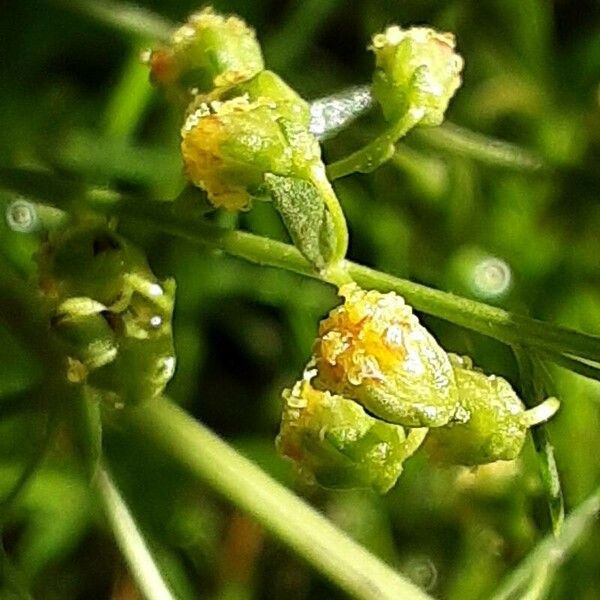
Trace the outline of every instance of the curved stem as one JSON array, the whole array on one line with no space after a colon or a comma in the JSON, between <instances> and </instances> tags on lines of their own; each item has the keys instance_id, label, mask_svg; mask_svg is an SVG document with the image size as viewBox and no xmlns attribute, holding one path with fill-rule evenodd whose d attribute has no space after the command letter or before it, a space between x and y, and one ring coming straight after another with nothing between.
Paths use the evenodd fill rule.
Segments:
<instances>
[{"instance_id":1,"label":"curved stem","mask_svg":"<svg viewBox=\"0 0 600 600\"><path fill-rule=\"evenodd\" d=\"M355 172L367 173L371 172L393 156L395 149L394 144L421 120L423 113L422 109L412 109L403 115L397 122L363 147L347 156L327 166L327 175L332 181Z\"/></svg>"},{"instance_id":2,"label":"curved stem","mask_svg":"<svg viewBox=\"0 0 600 600\"><path fill-rule=\"evenodd\" d=\"M426 593L405 579L339 530L323 516L234 450L209 430L167 399L157 399L129 413L129 425L186 467L189 471L250 515L353 597L365 600L424 600L430 598Z\"/></svg>"}]
</instances>

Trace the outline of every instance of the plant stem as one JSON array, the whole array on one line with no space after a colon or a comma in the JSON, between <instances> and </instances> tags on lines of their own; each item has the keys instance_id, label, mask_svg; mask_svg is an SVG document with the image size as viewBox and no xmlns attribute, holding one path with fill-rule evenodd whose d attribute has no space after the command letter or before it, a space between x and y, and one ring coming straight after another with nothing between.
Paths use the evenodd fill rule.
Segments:
<instances>
[{"instance_id":1,"label":"plant stem","mask_svg":"<svg viewBox=\"0 0 600 600\"><path fill-rule=\"evenodd\" d=\"M600 510L600 487L567 517L561 532L557 537L547 536L524 560L519 567L510 574L495 593L492 600L510 600L526 597L526 586L531 585L545 589L549 586L551 579L556 572L559 565L567 559L577 543L589 530L591 524ZM545 581L538 581L541 577Z\"/></svg>"},{"instance_id":2,"label":"plant stem","mask_svg":"<svg viewBox=\"0 0 600 600\"><path fill-rule=\"evenodd\" d=\"M352 278L363 287L399 293L417 309L509 344L522 344L544 352L545 357L569 368L577 366L577 371L589 377L598 378L598 368L592 363L600 361L600 337L587 334L506 311L502 309L393 276L349 261L342 261ZM194 243L221 249L232 255L260 264L281 268L319 279L323 279L293 246L249 233L220 228L193 214L180 215L173 211L169 202L131 199L115 193L108 199L96 198L87 193L87 202L95 209L147 224L167 233L186 239ZM0 180L4 188L41 200L50 205L67 207L76 199L86 195L86 190L73 182L40 172L0 168ZM3 291L0 285L0 301Z\"/></svg>"},{"instance_id":3,"label":"plant stem","mask_svg":"<svg viewBox=\"0 0 600 600\"><path fill-rule=\"evenodd\" d=\"M394 155L395 149L394 144L420 121L424 110L411 109L382 133L363 147L349 155L327 166L327 175L330 180L334 180L356 172L370 173Z\"/></svg>"},{"instance_id":4,"label":"plant stem","mask_svg":"<svg viewBox=\"0 0 600 600\"><path fill-rule=\"evenodd\" d=\"M558 536L563 526L565 513L562 487L554 453L554 447L551 442L546 426L542 424L531 428L530 432L537 455L540 474L546 497L554 535ZM521 393L525 404L532 411L539 410L549 399L545 400L548 394L552 393L550 375L529 349L516 345L513 349L519 370L521 382Z\"/></svg>"},{"instance_id":5,"label":"plant stem","mask_svg":"<svg viewBox=\"0 0 600 600\"><path fill-rule=\"evenodd\" d=\"M182 464L192 473L253 517L279 539L283 541L353 597L365 600L425 600L428 595L398 574L340 531L325 518L229 446L201 424L195 421L181 409L166 399L157 399L129 413L129 424Z\"/></svg>"},{"instance_id":6,"label":"plant stem","mask_svg":"<svg viewBox=\"0 0 600 600\"><path fill-rule=\"evenodd\" d=\"M595 360L600 359L600 337L586 334L506 311L502 309L435 289L403 279L348 261L342 261L351 277L362 287L395 292L401 295L417 309L509 344L524 344L549 351L548 357L568 353L584 359ZM109 209L124 217L155 226L161 230L193 242L221 249L230 254L259 264L281 268L316 278L322 278L293 246L246 232L226 230L214 226L201 219L185 218L173 214L168 203L162 202L124 200L110 205Z\"/></svg>"},{"instance_id":7,"label":"plant stem","mask_svg":"<svg viewBox=\"0 0 600 600\"><path fill-rule=\"evenodd\" d=\"M118 546L126 560L132 575L144 597L148 600L173 600L174 598L155 563L144 539L135 521L106 468L102 466L98 471L94 481Z\"/></svg>"}]
</instances>

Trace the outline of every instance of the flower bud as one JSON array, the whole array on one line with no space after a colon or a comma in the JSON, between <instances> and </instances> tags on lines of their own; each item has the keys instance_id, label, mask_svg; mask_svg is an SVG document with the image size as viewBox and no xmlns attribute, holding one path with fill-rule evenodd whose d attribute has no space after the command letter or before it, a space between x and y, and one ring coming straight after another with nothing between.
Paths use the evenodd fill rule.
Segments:
<instances>
[{"instance_id":1,"label":"flower bud","mask_svg":"<svg viewBox=\"0 0 600 600\"><path fill-rule=\"evenodd\" d=\"M450 464L471 465L485 464L500 460L513 460L519 455L524 444L528 428L549 419L558 409L560 403L554 398L550 398L530 410L526 410L524 405L511 386L505 379L494 375L487 375L472 366L471 359L450 354L460 398L461 409L458 414L458 419L444 427L432 430L425 446L429 454L437 461Z\"/></svg>"},{"instance_id":2,"label":"flower bud","mask_svg":"<svg viewBox=\"0 0 600 600\"><path fill-rule=\"evenodd\" d=\"M53 233L38 257L40 286L49 309L51 327L64 346L67 366L66 376L69 381L88 385L101 396L114 404L132 403L158 396L172 376L175 364L171 324L175 286L171 279L160 284L152 273L141 251L107 227L105 223L85 221Z\"/></svg>"},{"instance_id":3,"label":"flower bud","mask_svg":"<svg viewBox=\"0 0 600 600\"><path fill-rule=\"evenodd\" d=\"M303 380L298 381L292 389L283 391L284 404L280 432L277 438L277 447L282 454L294 461L299 471L307 480L328 488L340 489L357 488L371 488L384 494L394 485L402 470L403 463L420 445L426 435L427 429L410 429L377 420L367 414L359 404L346 398L313 388L310 381L315 371L307 371Z\"/></svg>"},{"instance_id":4,"label":"flower bud","mask_svg":"<svg viewBox=\"0 0 600 600\"><path fill-rule=\"evenodd\" d=\"M186 24L176 30L169 45L150 52L148 60L153 82L161 87L192 91L208 92L214 88L232 85L251 78L264 68L261 50L254 33L242 20L235 16L216 15L210 7L190 16Z\"/></svg>"},{"instance_id":5,"label":"flower bud","mask_svg":"<svg viewBox=\"0 0 600 600\"><path fill-rule=\"evenodd\" d=\"M452 419L458 406L458 396L453 372L447 355L432 336L420 323L404 300L393 292L383 294L375 290L365 291L353 283L340 287L340 295L344 297L344 303L332 310L328 317L321 322L314 348L317 372L315 387L329 390L359 402L371 413L387 421L410 427L440 427Z\"/></svg>"},{"instance_id":6,"label":"flower bud","mask_svg":"<svg viewBox=\"0 0 600 600\"><path fill-rule=\"evenodd\" d=\"M371 48L376 56L376 68L373 79L373 94L381 106L386 120L395 121L409 111L418 111L422 113L420 125L439 125L443 120L448 103L461 83L460 73L463 67L463 58L455 52L455 39L452 33L441 33L425 27L415 27L405 30L397 26L390 26L385 31L374 36Z\"/></svg>"},{"instance_id":7,"label":"flower bud","mask_svg":"<svg viewBox=\"0 0 600 600\"><path fill-rule=\"evenodd\" d=\"M203 103L190 113L182 130L182 152L186 174L192 183L205 190L214 206L222 206L229 210L248 209L252 195L260 195L266 173L284 176L306 177L311 165L320 160L320 148L315 138L308 132L308 128L287 119L276 101L263 97L251 102L247 94L224 102L214 101L209 104Z\"/></svg>"}]
</instances>

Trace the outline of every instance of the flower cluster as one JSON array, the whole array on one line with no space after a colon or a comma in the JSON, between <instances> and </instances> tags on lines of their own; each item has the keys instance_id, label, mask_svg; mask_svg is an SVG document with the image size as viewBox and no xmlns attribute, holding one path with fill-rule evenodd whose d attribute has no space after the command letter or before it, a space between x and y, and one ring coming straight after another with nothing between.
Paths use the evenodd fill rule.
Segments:
<instances>
[{"instance_id":1,"label":"flower cluster","mask_svg":"<svg viewBox=\"0 0 600 600\"><path fill-rule=\"evenodd\" d=\"M302 474L326 487L370 487L384 492L394 484L402 469L402 464L421 444L436 461L452 464L475 465L516 458L522 449L528 428L550 418L558 408L558 401L552 397L529 411L506 380L494 375L488 376L474 368L470 360L446 353L418 320L404 300L396 294L362 290L354 283L339 288L344 301L321 322L313 356L302 379L290 390L285 390L282 423L278 441L280 451L296 463Z\"/></svg>"},{"instance_id":2,"label":"flower cluster","mask_svg":"<svg viewBox=\"0 0 600 600\"><path fill-rule=\"evenodd\" d=\"M175 364L171 323L175 288L174 280L159 282L152 273L141 251L109 228L103 221L87 218L52 233L38 254L39 286L48 308L50 326L64 346L67 358L65 376L73 384L83 384L113 406L139 402L159 395L173 375Z\"/></svg>"},{"instance_id":3,"label":"flower cluster","mask_svg":"<svg viewBox=\"0 0 600 600\"><path fill-rule=\"evenodd\" d=\"M311 168L318 164L322 167L319 144L309 130L310 114L308 104L278 76L264 68L262 55L253 30L237 17L217 15L210 8L193 15L174 35L169 45L152 52L149 57L152 81L187 100L186 120L181 130L181 147L186 175L193 184L205 190L212 205L234 211L250 208L252 198L268 198L269 191L264 179L267 174L311 180Z\"/></svg>"}]
</instances>

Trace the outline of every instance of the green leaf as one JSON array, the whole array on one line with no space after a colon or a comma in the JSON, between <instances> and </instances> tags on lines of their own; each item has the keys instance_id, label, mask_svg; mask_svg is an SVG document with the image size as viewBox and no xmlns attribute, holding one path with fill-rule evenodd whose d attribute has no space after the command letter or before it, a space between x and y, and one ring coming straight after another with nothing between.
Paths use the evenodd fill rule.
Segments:
<instances>
[{"instance_id":1,"label":"green leaf","mask_svg":"<svg viewBox=\"0 0 600 600\"><path fill-rule=\"evenodd\" d=\"M307 260L318 269L322 269L330 260L335 243L335 233L332 219L318 190L313 184L305 180L296 178L278 176L270 173L265 175L265 181L268 189L271 193L274 205L281 216L294 244Z\"/></svg>"}]
</instances>

